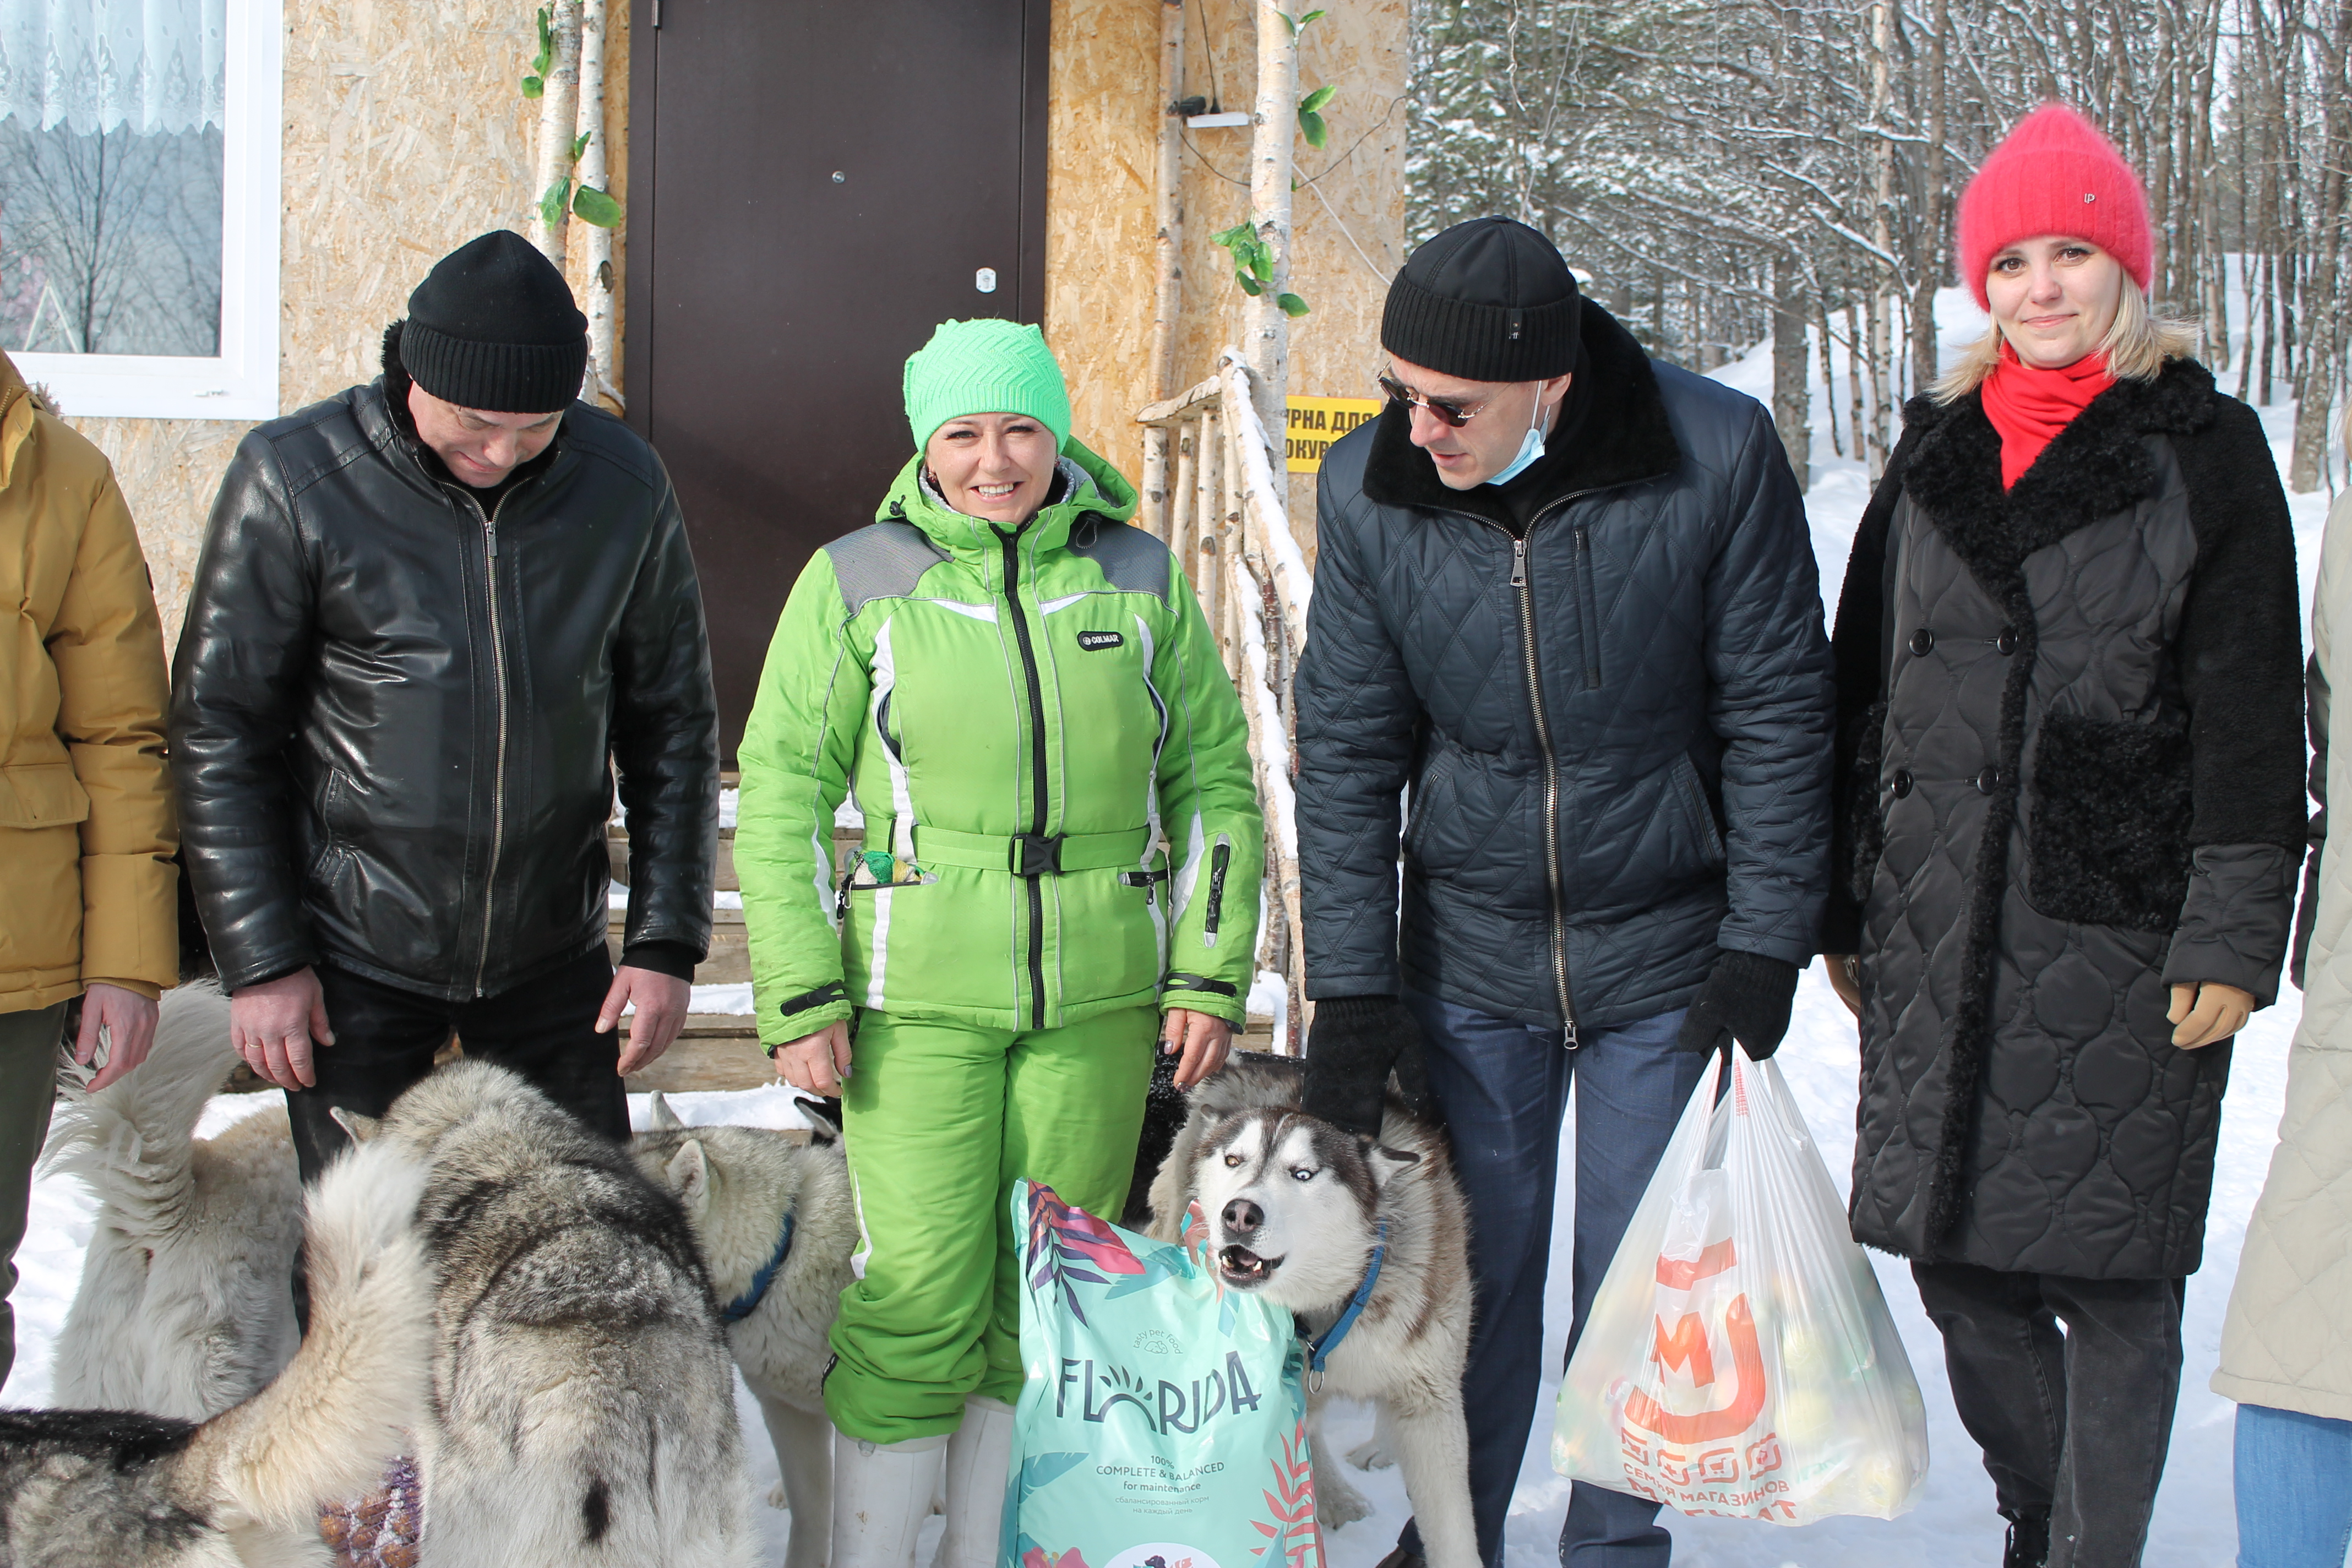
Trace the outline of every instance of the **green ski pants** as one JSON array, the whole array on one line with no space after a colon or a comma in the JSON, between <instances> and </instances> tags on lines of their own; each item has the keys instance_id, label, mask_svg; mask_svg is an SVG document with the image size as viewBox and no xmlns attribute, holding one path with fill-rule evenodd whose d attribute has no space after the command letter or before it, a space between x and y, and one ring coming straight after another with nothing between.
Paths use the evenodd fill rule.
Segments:
<instances>
[{"instance_id":1,"label":"green ski pants","mask_svg":"<svg viewBox=\"0 0 2352 1568\"><path fill-rule=\"evenodd\" d=\"M1049 1185L1066 1202L1114 1219L1124 1206L1135 1159L1160 1016L1145 1005L1051 1029L1022 1032L869 1012L863 1016L844 1094L845 1142L864 1232L856 1279L844 1293L830 1340L836 1358L824 1385L827 1412L837 1429L853 1439L882 1444L953 1432L971 1394L1015 1403L1024 1385L1015 1235L1006 1210L1012 1182L1023 1177Z\"/></svg>"}]
</instances>

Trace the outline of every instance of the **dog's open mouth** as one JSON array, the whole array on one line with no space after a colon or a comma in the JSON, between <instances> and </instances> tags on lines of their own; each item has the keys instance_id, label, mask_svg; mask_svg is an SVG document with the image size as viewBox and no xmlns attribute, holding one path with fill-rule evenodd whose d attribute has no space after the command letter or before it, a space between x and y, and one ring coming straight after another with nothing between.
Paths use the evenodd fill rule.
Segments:
<instances>
[{"instance_id":1,"label":"dog's open mouth","mask_svg":"<svg viewBox=\"0 0 2352 1568\"><path fill-rule=\"evenodd\" d=\"M1218 1259L1221 1275L1229 1283L1244 1289L1265 1284L1271 1279L1283 1259L1263 1258L1240 1245L1229 1245L1219 1251Z\"/></svg>"}]
</instances>

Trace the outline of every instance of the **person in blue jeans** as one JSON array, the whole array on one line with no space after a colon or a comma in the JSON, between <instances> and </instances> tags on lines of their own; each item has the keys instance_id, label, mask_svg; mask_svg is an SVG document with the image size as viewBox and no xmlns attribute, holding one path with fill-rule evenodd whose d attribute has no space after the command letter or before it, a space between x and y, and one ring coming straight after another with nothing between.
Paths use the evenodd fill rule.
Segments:
<instances>
[{"instance_id":1,"label":"person in blue jeans","mask_svg":"<svg viewBox=\"0 0 2352 1568\"><path fill-rule=\"evenodd\" d=\"M1538 1404L1560 1126L1572 1086L1578 1100L1572 1296L1580 1324L1710 1053L1736 1037L1752 1057L1769 1056L1786 1031L1800 967L1814 951L1829 880L1832 674L1804 507L1769 412L1743 394L1650 360L1625 328L1588 300L1549 238L1507 218L1477 218L1417 248L1390 289L1381 330L1386 411L1330 447L1318 481L1318 565L1297 686L1297 797L1307 992L1318 1006L1307 1046L1307 1110L1369 1134L1391 1068L1427 1091L1448 1127L1471 1212L1475 1313L1465 1384L1473 1500L1483 1562L1500 1568L1505 1524ZM1564 1568L1664 1568L1672 1546L1653 1502L1578 1483L1560 1544ZM1422 1542L1410 1524L1383 1568L1418 1568Z\"/></svg>"},{"instance_id":2,"label":"person in blue jeans","mask_svg":"<svg viewBox=\"0 0 2352 1568\"><path fill-rule=\"evenodd\" d=\"M2238 1402L2234 1473L2241 1568L2343 1568L2352 1539L2352 1248L2346 1244L2352 1221L2352 856L2336 855L2326 828L2328 799L2352 789L2352 750L2330 745L2338 709L2352 726L2352 677L2338 681L2333 636L2339 626L2352 631L2352 493L2337 497L2327 520L2317 573L2305 681L2310 793L2317 805L2289 973L2305 998L2289 1053L2285 1103L2268 1177L2249 1225L2231 1296L2212 1390Z\"/></svg>"}]
</instances>

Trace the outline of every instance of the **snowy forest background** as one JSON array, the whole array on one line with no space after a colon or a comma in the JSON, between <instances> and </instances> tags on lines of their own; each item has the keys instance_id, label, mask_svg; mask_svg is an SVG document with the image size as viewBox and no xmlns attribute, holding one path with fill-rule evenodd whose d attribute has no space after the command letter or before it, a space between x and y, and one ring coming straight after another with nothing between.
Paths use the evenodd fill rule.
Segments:
<instances>
[{"instance_id":1,"label":"snowy forest background","mask_svg":"<svg viewBox=\"0 0 2352 1568\"><path fill-rule=\"evenodd\" d=\"M1900 405L1937 374L1937 289L1952 285L1951 215L1958 194L2008 125L2044 100L2073 102L2105 128L2147 182L2158 231L2153 300L2162 312L2199 324L2224 389L2259 406L2296 404L2284 475L2293 490L2334 489L2344 479L2334 418L2346 398L2348 331L2341 306L2352 162L2352 0L1867 0L1826 5L1752 0L1415 0L1408 241L1483 212L1512 215L1549 233L1654 354L1705 372L1772 341L1771 404L1801 480L1819 418L1832 451L1876 475L1900 430Z\"/></svg>"}]
</instances>

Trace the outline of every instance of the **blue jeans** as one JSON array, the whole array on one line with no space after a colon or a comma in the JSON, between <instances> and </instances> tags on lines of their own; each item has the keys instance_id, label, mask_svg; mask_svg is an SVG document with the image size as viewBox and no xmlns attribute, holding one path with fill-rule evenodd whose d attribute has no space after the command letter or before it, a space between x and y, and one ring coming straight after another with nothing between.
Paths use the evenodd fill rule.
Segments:
<instances>
[{"instance_id":1,"label":"blue jeans","mask_svg":"<svg viewBox=\"0 0 2352 1568\"><path fill-rule=\"evenodd\" d=\"M1684 1010L1586 1035L1580 1049L1566 1051L1558 1029L1513 1022L1435 998L1408 993L1405 998L1425 1035L1428 1082L1448 1125L1455 1163L1469 1205L1475 1307L1464 1391L1469 1419L1469 1476L1481 1558L1488 1568L1501 1568L1505 1521L1531 1432L1542 1367L1543 1321L1561 1121L1573 1083L1578 1107L1570 1354L1591 1300L1682 1113L1712 1057L1673 1050ZM1559 1547L1564 1568L1665 1568L1672 1537L1654 1522L1658 1504L1577 1482ZM1416 1528L1408 1523L1399 1544L1417 1555L1423 1552Z\"/></svg>"},{"instance_id":2,"label":"blue jeans","mask_svg":"<svg viewBox=\"0 0 2352 1568\"><path fill-rule=\"evenodd\" d=\"M2244 1403L2238 1407L2234 1436L2234 1485L2240 1547L2238 1568L2343 1568L2352 1539L2352 1422Z\"/></svg>"}]
</instances>

